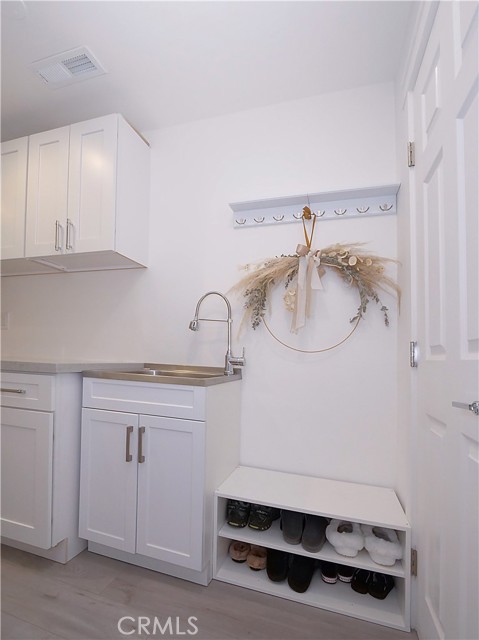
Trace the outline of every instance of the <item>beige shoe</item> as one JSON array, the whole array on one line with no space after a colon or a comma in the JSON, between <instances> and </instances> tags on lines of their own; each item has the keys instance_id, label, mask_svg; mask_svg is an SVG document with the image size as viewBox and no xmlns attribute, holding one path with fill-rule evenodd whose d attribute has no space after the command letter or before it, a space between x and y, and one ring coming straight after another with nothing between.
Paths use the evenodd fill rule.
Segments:
<instances>
[{"instance_id":1,"label":"beige shoe","mask_svg":"<svg viewBox=\"0 0 479 640\"><path fill-rule=\"evenodd\" d=\"M247 557L247 563L250 568L256 571L266 569L267 549L257 545L251 545L250 551Z\"/></svg>"},{"instance_id":2,"label":"beige shoe","mask_svg":"<svg viewBox=\"0 0 479 640\"><path fill-rule=\"evenodd\" d=\"M241 563L245 562L251 550L251 546L250 544L238 541L232 541L229 547L229 554L233 561Z\"/></svg>"}]
</instances>

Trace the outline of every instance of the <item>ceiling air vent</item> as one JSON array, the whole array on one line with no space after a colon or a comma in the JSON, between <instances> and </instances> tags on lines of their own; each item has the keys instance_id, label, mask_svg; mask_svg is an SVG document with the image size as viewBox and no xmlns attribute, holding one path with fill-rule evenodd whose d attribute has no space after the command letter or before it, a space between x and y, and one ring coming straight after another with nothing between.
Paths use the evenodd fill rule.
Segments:
<instances>
[{"instance_id":1,"label":"ceiling air vent","mask_svg":"<svg viewBox=\"0 0 479 640\"><path fill-rule=\"evenodd\" d=\"M51 88L57 88L98 76L107 72L89 50L87 47L79 47L32 63L31 67L38 76Z\"/></svg>"}]
</instances>

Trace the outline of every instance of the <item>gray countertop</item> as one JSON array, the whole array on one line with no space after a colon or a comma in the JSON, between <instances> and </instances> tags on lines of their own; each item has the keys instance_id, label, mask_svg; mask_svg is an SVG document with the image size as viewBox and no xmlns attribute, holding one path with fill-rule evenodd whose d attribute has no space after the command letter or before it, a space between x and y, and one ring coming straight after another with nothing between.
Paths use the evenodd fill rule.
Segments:
<instances>
[{"instance_id":1,"label":"gray countertop","mask_svg":"<svg viewBox=\"0 0 479 640\"><path fill-rule=\"evenodd\" d=\"M63 373L83 373L84 376L149 383L171 384L175 385L208 386L241 380L242 374L241 369L236 369L233 375L225 376L221 367L206 367L194 365L149 364L134 362L112 362L71 361L56 359L20 359L1 359L1 370L5 372L24 373L56 374ZM163 369L156 375L146 375L140 371L146 367L153 367L153 369Z\"/></svg>"},{"instance_id":2,"label":"gray countertop","mask_svg":"<svg viewBox=\"0 0 479 640\"><path fill-rule=\"evenodd\" d=\"M78 373L87 370L123 370L126 368L139 368L143 367L143 363L133 362L93 362L89 360L82 361L78 360L73 361L69 360L53 359L2 359L1 364L1 370L6 371L24 373Z\"/></svg>"}]
</instances>

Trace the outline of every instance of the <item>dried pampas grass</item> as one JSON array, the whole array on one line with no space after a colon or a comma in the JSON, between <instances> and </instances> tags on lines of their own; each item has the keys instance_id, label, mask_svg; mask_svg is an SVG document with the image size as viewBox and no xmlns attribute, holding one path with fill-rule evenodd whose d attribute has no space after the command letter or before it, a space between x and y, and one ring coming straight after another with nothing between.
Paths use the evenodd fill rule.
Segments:
<instances>
[{"instance_id":1,"label":"dried pampas grass","mask_svg":"<svg viewBox=\"0 0 479 640\"><path fill-rule=\"evenodd\" d=\"M309 253L319 259L318 270L321 276L328 269L333 269L347 285L357 288L360 298L360 302L356 315L349 321L354 322L362 318L366 311L370 299L379 305L384 317L385 325L389 326L388 308L379 300L378 289L396 295L399 303L401 292L396 282L385 273L387 264L397 261L368 253L362 249L362 242L353 245L337 244ZM243 322L249 321L255 330L263 320L272 288L282 282L287 289L297 277L299 266L299 255L283 255L265 261L257 265L245 265L248 272L230 291L241 294L246 298Z\"/></svg>"}]
</instances>

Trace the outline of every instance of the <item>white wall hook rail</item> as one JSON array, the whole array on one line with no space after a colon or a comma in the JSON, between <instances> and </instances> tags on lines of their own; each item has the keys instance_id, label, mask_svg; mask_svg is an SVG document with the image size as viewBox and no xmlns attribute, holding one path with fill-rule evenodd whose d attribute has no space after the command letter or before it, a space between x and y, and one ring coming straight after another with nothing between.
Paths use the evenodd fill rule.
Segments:
<instances>
[{"instance_id":1,"label":"white wall hook rail","mask_svg":"<svg viewBox=\"0 0 479 640\"><path fill-rule=\"evenodd\" d=\"M308 205L313 213L323 220L332 219L361 218L372 216L394 215L397 211L396 206L397 194L400 184L392 184L373 187L301 195L235 203L229 204L233 212L234 227L241 228L256 226L275 225L301 221L303 207Z\"/></svg>"}]
</instances>

